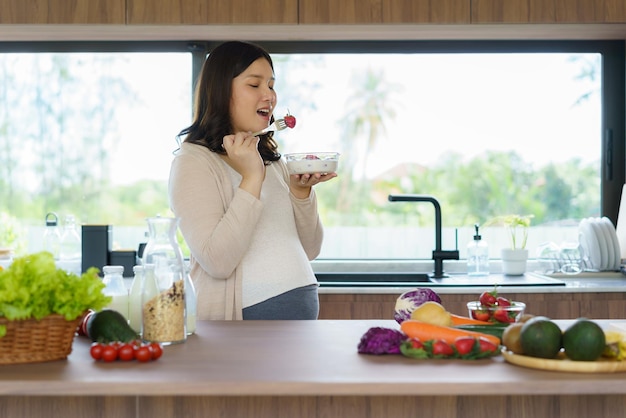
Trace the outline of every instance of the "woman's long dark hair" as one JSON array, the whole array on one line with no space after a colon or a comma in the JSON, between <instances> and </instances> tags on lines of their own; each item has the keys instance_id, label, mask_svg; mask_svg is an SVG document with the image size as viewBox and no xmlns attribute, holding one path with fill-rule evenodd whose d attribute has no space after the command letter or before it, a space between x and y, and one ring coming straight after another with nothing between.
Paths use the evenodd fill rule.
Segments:
<instances>
[{"instance_id":1,"label":"woman's long dark hair","mask_svg":"<svg viewBox=\"0 0 626 418\"><path fill-rule=\"evenodd\" d=\"M219 154L227 154L222 146L224 136L232 134L233 130L229 111L232 91L232 80L243 72L255 61L260 58L267 59L273 71L273 63L269 54L262 48L251 43L236 41L229 41L221 44L211 51L204 63L196 89L193 123L178 134L179 138L185 136L184 141L204 146ZM266 163L279 160L281 156L277 151L278 147L272 132L260 136L258 148L261 156ZM271 122L275 121L272 115Z\"/></svg>"}]
</instances>

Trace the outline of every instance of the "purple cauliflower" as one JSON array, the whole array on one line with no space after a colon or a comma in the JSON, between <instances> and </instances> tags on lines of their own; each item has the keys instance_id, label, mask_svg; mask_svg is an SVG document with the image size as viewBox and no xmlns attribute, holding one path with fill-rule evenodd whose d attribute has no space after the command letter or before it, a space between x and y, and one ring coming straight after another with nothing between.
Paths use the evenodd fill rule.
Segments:
<instances>
[{"instance_id":1,"label":"purple cauliflower","mask_svg":"<svg viewBox=\"0 0 626 418\"><path fill-rule=\"evenodd\" d=\"M408 290L399 296L396 302L394 314L394 318L398 323L402 323L405 320L410 319L412 312L420 305L427 301L433 301L441 304L441 300L438 294L430 288L414 288L416 289Z\"/></svg>"},{"instance_id":2,"label":"purple cauliflower","mask_svg":"<svg viewBox=\"0 0 626 418\"><path fill-rule=\"evenodd\" d=\"M362 336L358 346L358 353L363 354L374 354L378 355L385 354L400 354L400 344L407 339L407 336L399 330L381 327L372 327Z\"/></svg>"}]
</instances>

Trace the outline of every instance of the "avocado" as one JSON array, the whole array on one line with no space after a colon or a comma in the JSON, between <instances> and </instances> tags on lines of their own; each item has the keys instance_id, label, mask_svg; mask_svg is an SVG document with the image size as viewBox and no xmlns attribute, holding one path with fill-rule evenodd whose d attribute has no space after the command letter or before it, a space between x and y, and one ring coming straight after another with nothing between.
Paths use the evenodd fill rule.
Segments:
<instances>
[{"instance_id":1,"label":"avocado","mask_svg":"<svg viewBox=\"0 0 626 418\"><path fill-rule=\"evenodd\" d=\"M87 335L95 342L107 343L112 342L130 342L139 339L139 335L130 327L125 317L120 313L114 310L109 309L105 309L97 312L90 317L87 324Z\"/></svg>"}]
</instances>

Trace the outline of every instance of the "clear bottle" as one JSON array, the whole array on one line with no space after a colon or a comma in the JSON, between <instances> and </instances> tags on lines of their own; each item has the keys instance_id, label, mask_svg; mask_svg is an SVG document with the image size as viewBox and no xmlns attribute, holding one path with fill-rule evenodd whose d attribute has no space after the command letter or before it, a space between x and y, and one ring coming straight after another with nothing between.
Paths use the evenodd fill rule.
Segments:
<instances>
[{"instance_id":1,"label":"clear bottle","mask_svg":"<svg viewBox=\"0 0 626 418\"><path fill-rule=\"evenodd\" d=\"M112 301L106 308L114 310L120 313L128 320L129 316L129 294L123 279L124 266L104 266L103 271L104 275L103 282L106 285L102 292L107 296L112 296Z\"/></svg>"},{"instance_id":2,"label":"clear bottle","mask_svg":"<svg viewBox=\"0 0 626 418\"><path fill-rule=\"evenodd\" d=\"M43 237L43 250L51 253L56 261L60 260L59 259L60 251L60 245L61 235L59 231L58 222L58 217L55 212L50 212L46 214L45 221L45 225L46 225Z\"/></svg>"},{"instance_id":3,"label":"clear bottle","mask_svg":"<svg viewBox=\"0 0 626 418\"><path fill-rule=\"evenodd\" d=\"M485 276L489 274L489 250L487 242L483 239L479 232L479 224L475 224L475 234L472 241L469 242L467 248L467 271L469 276Z\"/></svg>"},{"instance_id":4,"label":"clear bottle","mask_svg":"<svg viewBox=\"0 0 626 418\"><path fill-rule=\"evenodd\" d=\"M137 333L141 333L142 319L142 292L144 273L144 267L140 265L135 265L133 268L133 272L134 276L129 294L129 324Z\"/></svg>"},{"instance_id":5,"label":"clear bottle","mask_svg":"<svg viewBox=\"0 0 626 418\"><path fill-rule=\"evenodd\" d=\"M72 273L79 275L81 274L82 264L82 246L81 237L76 225L75 218L73 215L66 215L63 230L60 240L60 253L59 258L61 267Z\"/></svg>"},{"instance_id":6,"label":"clear bottle","mask_svg":"<svg viewBox=\"0 0 626 418\"><path fill-rule=\"evenodd\" d=\"M186 321L186 293L188 289L182 252L176 240L176 233L178 225L178 218L154 217L147 219L149 230L149 238L143 253L142 262L144 269L144 287L142 295L142 338L147 341L152 341L164 344L172 344L184 342L187 338Z\"/></svg>"}]
</instances>

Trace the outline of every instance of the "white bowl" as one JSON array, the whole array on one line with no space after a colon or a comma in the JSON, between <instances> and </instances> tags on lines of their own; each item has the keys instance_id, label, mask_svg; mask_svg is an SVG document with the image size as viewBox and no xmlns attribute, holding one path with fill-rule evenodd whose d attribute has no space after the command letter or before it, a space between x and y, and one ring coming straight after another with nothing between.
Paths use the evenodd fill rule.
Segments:
<instances>
[{"instance_id":1,"label":"white bowl","mask_svg":"<svg viewBox=\"0 0 626 418\"><path fill-rule=\"evenodd\" d=\"M311 152L307 153L293 153L285 154L285 158L288 170L290 174L333 173L337 171L339 153L333 152Z\"/></svg>"}]
</instances>

